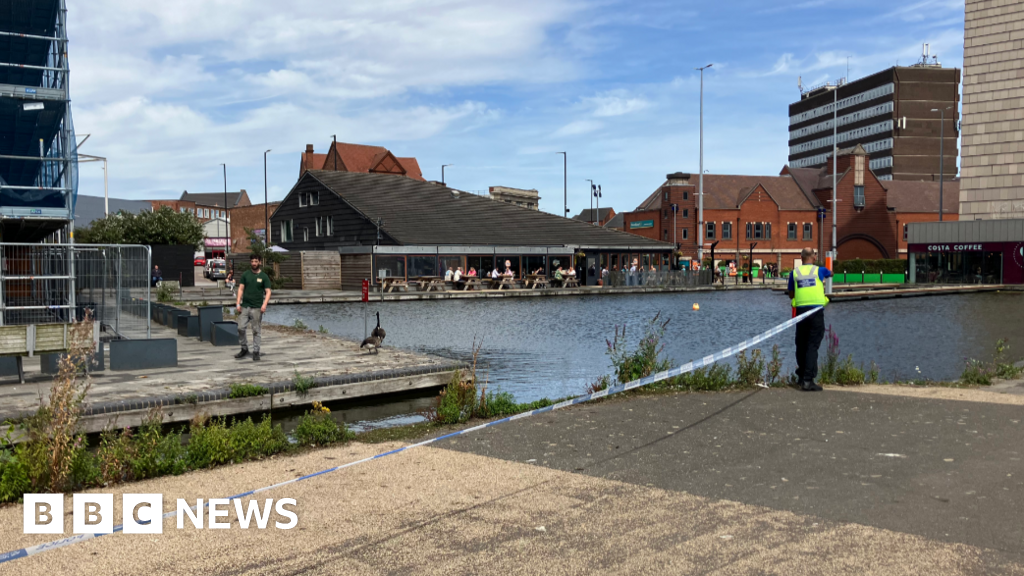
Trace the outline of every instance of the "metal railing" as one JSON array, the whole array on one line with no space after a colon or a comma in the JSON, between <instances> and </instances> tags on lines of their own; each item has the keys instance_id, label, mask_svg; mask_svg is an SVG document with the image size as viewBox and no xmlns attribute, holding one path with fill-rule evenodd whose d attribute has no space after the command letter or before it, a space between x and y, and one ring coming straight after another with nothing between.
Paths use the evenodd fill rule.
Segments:
<instances>
[{"instance_id":1,"label":"metal railing","mask_svg":"<svg viewBox=\"0 0 1024 576\"><path fill-rule=\"evenodd\" d=\"M83 319L88 311L100 327L101 339L147 338L151 336L150 313L151 247L136 245L43 244L0 243L0 325L60 324Z\"/></svg>"},{"instance_id":2,"label":"metal railing","mask_svg":"<svg viewBox=\"0 0 1024 576\"><path fill-rule=\"evenodd\" d=\"M613 287L651 287L662 288L677 287L681 288L711 285L713 280L712 270L707 269L699 271L684 270L640 271L635 272L623 271L610 271L607 278L607 285Z\"/></svg>"}]
</instances>

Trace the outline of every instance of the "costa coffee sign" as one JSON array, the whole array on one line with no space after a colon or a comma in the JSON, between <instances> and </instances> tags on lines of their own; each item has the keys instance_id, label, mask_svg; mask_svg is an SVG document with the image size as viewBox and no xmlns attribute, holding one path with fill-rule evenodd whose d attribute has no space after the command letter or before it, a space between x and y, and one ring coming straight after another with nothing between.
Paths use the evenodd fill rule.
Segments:
<instances>
[{"instance_id":1,"label":"costa coffee sign","mask_svg":"<svg viewBox=\"0 0 1024 576\"><path fill-rule=\"evenodd\" d=\"M952 252L975 251L983 251L983 245L979 243L977 244L933 244L927 245L927 250L930 252Z\"/></svg>"}]
</instances>

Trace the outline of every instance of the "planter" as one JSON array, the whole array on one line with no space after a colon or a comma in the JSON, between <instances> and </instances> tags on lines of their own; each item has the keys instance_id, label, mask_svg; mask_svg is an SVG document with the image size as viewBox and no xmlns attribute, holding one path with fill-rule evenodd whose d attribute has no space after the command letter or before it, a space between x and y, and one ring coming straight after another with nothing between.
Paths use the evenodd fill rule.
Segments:
<instances>
[{"instance_id":1,"label":"planter","mask_svg":"<svg viewBox=\"0 0 1024 576\"><path fill-rule=\"evenodd\" d=\"M846 275L844 274L834 274L833 277L833 283L836 284L841 284L846 282Z\"/></svg>"},{"instance_id":2,"label":"planter","mask_svg":"<svg viewBox=\"0 0 1024 576\"><path fill-rule=\"evenodd\" d=\"M885 283L904 284L907 280L903 274L882 274L882 278L881 282Z\"/></svg>"},{"instance_id":3,"label":"planter","mask_svg":"<svg viewBox=\"0 0 1024 576\"><path fill-rule=\"evenodd\" d=\"M853 274L847 273L845 275L846 279L846 283L864 283L864 274Z\"/></svg>"}]
</instances>

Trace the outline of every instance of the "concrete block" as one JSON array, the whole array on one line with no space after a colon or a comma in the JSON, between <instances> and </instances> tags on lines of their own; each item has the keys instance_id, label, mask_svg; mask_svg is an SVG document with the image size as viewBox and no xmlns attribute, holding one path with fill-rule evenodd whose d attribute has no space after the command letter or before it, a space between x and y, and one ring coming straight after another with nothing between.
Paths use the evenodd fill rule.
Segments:
<instances>
[{"instance_id":1,"label":"concrete block","mask_svg":"<svg viewBox=\"0 0 1024 576\"><path fill-rule=\"evenodd\" d=\"M4 356L0 358L0 377L19 376L18 363L18 356Z\"/></svg>"},{"instance_id":2,"label":"concrete block","mask_svg":"<svg viewBox=\"0 0 1024 576\"><path fill-rule=\"evenodd\" d=\"M233 321L224 321L222 322L213 322L211 332L211 341L214 346L238 346L239 344L237 323Z\"/></svg>"},{"instance_id":3,"label":"concrete block","mask_svg":"<svg viewBox=\"0 0 1024 576\"><path fill-rule=\"evenodd\" d=\"M215 306L204 306L198 307L198 314L200 330L200 340L206 342L211 341L211 326L213 322L219 322L223 321L223 305L217 305Z\"/></svg>"},{"instance_id":4,"label":"concrete block","mask_svg":"<svg viewBox=\"0 0 1024 576\"><path fill-rule=\"evenodd\" d=\"M179 319L190 316L190 312L186 310L175 310L169 313L167 326L172 329L177 330L179 325Z\"/></svg>"},{"instance_id":5,"label":"concrete block","mask_svg":"<svg viewBox=\"0 0 1024 576\"><path fill-rule=\"evenodd\" d=\"M177 367L177 340L173 338L166 339L134 340L120 340L110 342L110 370L135 370Z\"/></svg>"},{"instance_id":6,"label":"concrete block","mask_svg":"<svg viewBox=\"0 0 1024 576\"><path fill-rule=\"evenodd\" d=\"M63 353L55 354L41 354L40 359L41 373L53 375L59 373L59 362L67 354ZM94 355L87 369L90 372L104 371L105 367L105 357L104 350L105 346L101 343Z\"/></svg>"},{"instance_id":7,"label":"concrete block","mask_svg":"<svg viewBox=\"0 0 1024 576\"><path fill-rule=\"evenodd\" d=\"M182 316L178 318L177 327L178 333L180 336L191 337L195 338L200 336L199 320L199 316L188 315L190 316Z\"/></svg>"}]
</instances>

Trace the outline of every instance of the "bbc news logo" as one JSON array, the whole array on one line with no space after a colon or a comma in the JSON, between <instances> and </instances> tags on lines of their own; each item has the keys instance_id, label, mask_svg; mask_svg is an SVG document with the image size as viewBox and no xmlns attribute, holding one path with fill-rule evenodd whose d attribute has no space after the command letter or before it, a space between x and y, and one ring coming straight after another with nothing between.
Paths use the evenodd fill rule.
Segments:
<instances>
[{"instance_id":1,"label":"bbc news logo","mask_svg":"<svg viewBox=\"0 0 1024 576\"><path fill-rule=\"evenodd\" d=\"M184 529L186 517L196 529L229 529L232 524L228 519L233 508L239 528L248 529L253 525L260 530L272 525L278 529L286 530L294 528L299 520L291 508L297 504L293 498L278 499L250 500L245 507L241 499L210 499L204 507L204 499L198 499L194 508L184 499L176 499L177 530ZM114 494L72 494L72 522L74 534L108 534L114 532ZM130 534L163 534L163 494L124 494L122 500L121 526L123 532ZM24 494L23 529L24 534L64 534L64 496L60 494ZM278 518L271 524L272 517L276 514Z\"/></svg>"}]
</instances>

